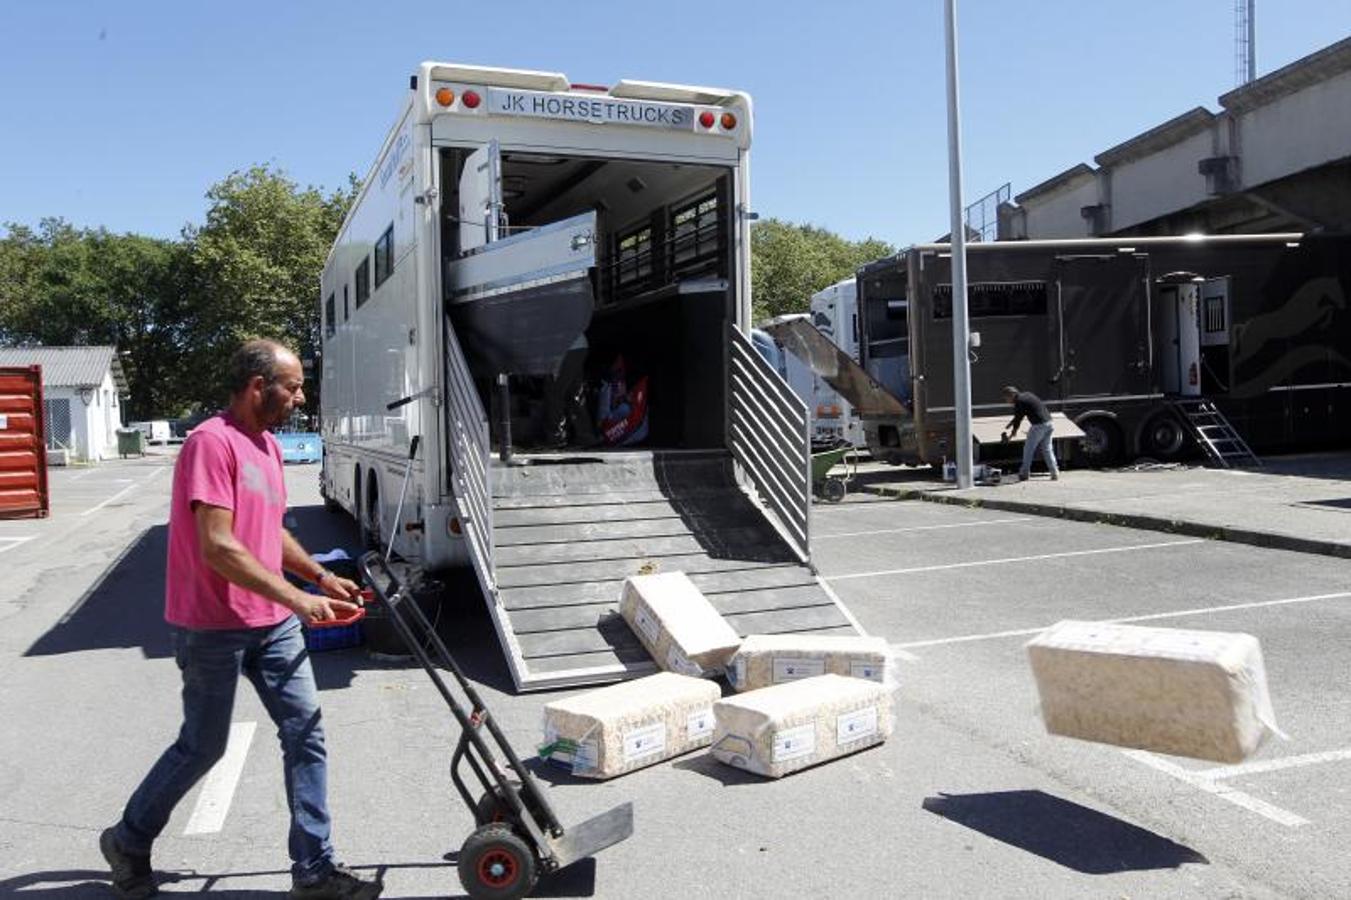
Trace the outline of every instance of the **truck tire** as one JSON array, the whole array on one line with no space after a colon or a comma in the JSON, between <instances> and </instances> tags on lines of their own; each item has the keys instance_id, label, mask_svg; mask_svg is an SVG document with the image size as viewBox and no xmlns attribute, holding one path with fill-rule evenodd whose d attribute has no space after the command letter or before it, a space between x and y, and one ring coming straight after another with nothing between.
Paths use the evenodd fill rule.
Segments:
<instances>
[{"instance_id":1,"label":"truck tire","mask_svg":"<svg viewBox=\"0 0 1351 900\"><path fill-rule=\"evenodd\" d=\"M1102 415L1089 415L1075 422L1086 435L1078 442L1079 458L1090 468L1100 468L1112 465L1120 460L1124 441L1120 428L1112 419Z\"/></svg>"},{"instance_id":2,"label":"truck tire","mask_svg":"<svg viewBox=\"0 0 1351 900\"><path fill-rule=\"evenodd\" d=\"M1163 461L1169 461L1179 458L1186 445L1186 432L1176 415L1169 411L1164 410L1153 415L1147 422L1141 433L1140 441L1142 454Z\"/></svg>"}]
</instances>

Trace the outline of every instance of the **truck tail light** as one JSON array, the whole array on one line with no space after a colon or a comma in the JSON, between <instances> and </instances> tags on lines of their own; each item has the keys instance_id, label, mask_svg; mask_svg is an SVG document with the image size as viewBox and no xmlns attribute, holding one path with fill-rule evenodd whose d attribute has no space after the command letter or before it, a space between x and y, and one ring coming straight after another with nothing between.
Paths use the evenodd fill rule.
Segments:
<instances>
[{"instance_id":1,"label":"truck tail light","mask_svg":"<svg viewBox=\"0 0 1351 900\"><path fill-rule=\"evenodd\" d=\"M737 124L737 118L732 112L724 112L721 117L721 125L724 130L732 130L736 128Z\"/></svg>"},{"instance_id":2,"label":"truck tail light","mask_svg":"<svg viewBox=\"0 0 1351 900\"><path fill-rule=\"evenodd\" d=\"M464 106L470 109L477 109L481 102L481 97L476 91L468 90L461 95L461 101Z\"/></svg>"},{"instance_id":3,"label":"truck tail light","mask_svg":"<svg viewBox=\"0 0 1351 900\"><path fill-rule=\"evenodd\" d=\"M699 114L698 120L702 127L706 128L712 128L716 120L714 114L711 112L706 110Z\"/></svg>"},{"instance_id":4,"label":"truck tail light","mask_svg":"<svg viewBox=\"0 0 1351 900\"><path fill-rule=\"evenodd\" d=\"M452 517L447 520L447 531L450 536L459 536L462 532L462 527L458 517Z\"/></svg>"},{"instance_id":5,"label":"truck tail light","mask_svg":"<svg viewBox=\"0 0 1351 900\"><path fill-rule=\"evenodd\" d=\"M455 102L455 94L453 90L444 87L436 90L435 98L438 104L442 107L449 107Z\"/></svg>"},{"instance_id":6,"label":"truck tail light","mask_svg":"<svg viewBox=\"0 0 1351 900\"><path fill-rule=\"evenodd\" d=\"M1194 386L1198 384L1198 368L1196 363L1192 362L1189 367L1189 372L1188 376L1190 385Z\"/></svg>"}]
</instances>

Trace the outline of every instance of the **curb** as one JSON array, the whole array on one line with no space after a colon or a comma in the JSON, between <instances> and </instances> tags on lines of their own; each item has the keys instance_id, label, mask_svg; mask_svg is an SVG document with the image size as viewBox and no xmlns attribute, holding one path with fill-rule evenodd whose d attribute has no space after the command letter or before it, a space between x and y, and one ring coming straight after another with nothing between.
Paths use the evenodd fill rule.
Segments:
<instances>
[{"instance_id":1,"label":"curb","mask_svg":"<svg viewBox=\"0 0 1351 900\"><path fill-rule=\"evenodd\" d=\"M867 485L864 490L875 495L902 500L918 500L939 504L1006 511L1083 522L1105 524L1257 546L1265 548L1351 559L1351 545L1340 543L1139 514L1131 514L1083 509L1054 504L943 494L924 489L887 485Z\"/></svg>"}]
</instances>

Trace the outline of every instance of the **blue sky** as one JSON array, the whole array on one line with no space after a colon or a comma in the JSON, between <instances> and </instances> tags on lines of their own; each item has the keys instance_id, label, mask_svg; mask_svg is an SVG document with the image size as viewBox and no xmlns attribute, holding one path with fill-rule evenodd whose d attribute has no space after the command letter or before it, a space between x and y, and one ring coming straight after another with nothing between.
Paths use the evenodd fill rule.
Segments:
<instances>
[{"instance_id":1,"label":"blue sky","mask_svg":"<svg viewBox=\"0 0 1351 900\"><path fill-rule=\"evenodd\" d=\"M855 238L874 236L901 245L934 238L948 229L942 0L641 3L637 2L288 2L75 2L46 0L6 4L0 20L0 223L61 216L77 224L170 237L203 216L206 188L235 169L270 161L304 184L336 187L353 169L364 176L419 60L432 59L561 71L577 82L612 83L622 77L747 89L756 100L751 206L763 215L816 224ZM969 200L1011 181L1015 193L1198 104L1218 109L1216 98L1233 86L1233 0L961 0L960 17L966 192ZM1258 68L1265 73L1351 34L1349 0L1258 0Z\"/></svg>"}]
</instances>

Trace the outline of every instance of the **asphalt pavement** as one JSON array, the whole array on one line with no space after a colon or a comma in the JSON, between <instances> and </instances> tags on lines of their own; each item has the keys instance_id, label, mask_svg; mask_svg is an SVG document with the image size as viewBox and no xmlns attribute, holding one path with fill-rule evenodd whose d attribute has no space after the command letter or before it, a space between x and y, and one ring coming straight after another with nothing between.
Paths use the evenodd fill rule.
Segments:
<instances>
[{"instance_id":1,"label":"asphalt pavement","mask_svg":"<svg viewBox=\"0 0 1351 900\"><path fill-rule=\"evenodd\" d=\"M813 512L813 548L821 572L869 632L886 636L900 654L895 736L883 746L776 781L761 780L694 754L602 784L576 780L548 766L539 768L566 823L626 800L635 804L634 838L541 884L539 897L682 898L702 893L736 897L1351 897L1345 854L1351 831L1345 811L1351 790L1351 560L988 509L857 497ZM0 895L106 897L97 838L178 726L178 680L161 617L169 458L162 456L53 472L54 513L46 520L0 521L0 626ZM1262 639L1277 717L1291 740L1270 742L1245 767L1229 768L1049 737L1041 726L1023 645L1038 629L1068 617L1251 632ZM385 873L388 897L461 896L453 859L472 822L451 790L446 770L456 729L424 673L356 649L314 654L329 744L336 845L348 864ZM221 767L184 800L155 850L167 891L235 898L276 896L288 887L285 808L278 749L265 713L246 685L238 694L233 768ZM474 582L451 576L440 611L440 627L523 755L540 741L542 703L565 693L515 695ZM351 527L318 507L316 466L288 469L296 532L313 551L351 544Z\"/></svg>"}]
</instances>

